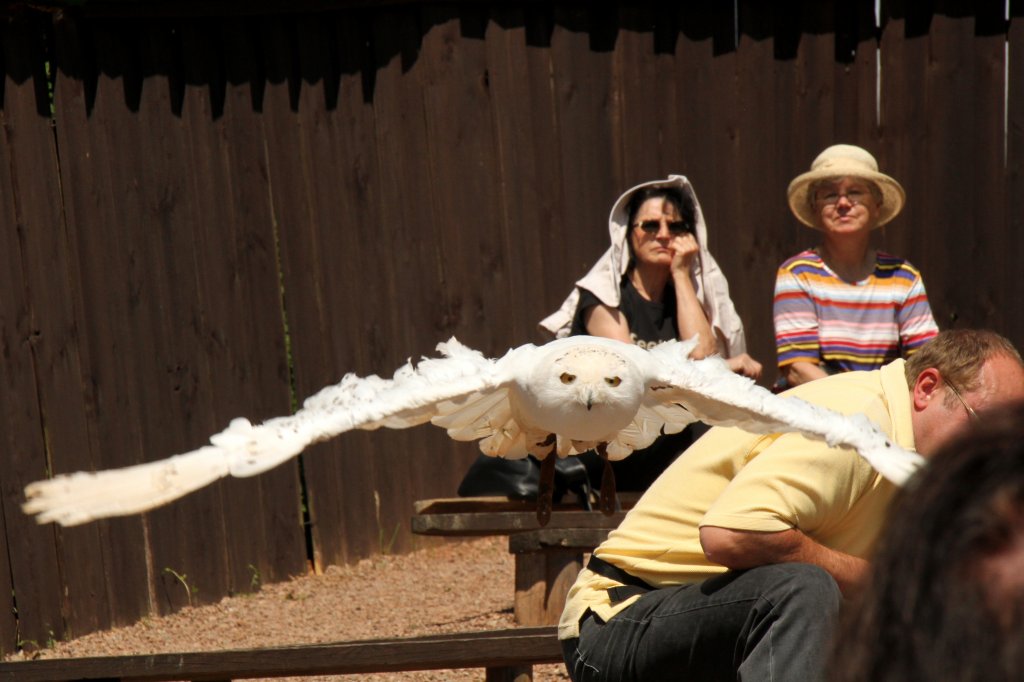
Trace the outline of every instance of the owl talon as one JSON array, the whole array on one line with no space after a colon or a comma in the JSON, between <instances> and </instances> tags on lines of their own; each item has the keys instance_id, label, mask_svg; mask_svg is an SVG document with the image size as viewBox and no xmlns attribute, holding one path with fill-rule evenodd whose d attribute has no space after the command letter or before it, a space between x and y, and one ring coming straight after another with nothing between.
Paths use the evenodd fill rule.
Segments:
<instances>
[{"instance_id":1,"label":"owl talon","mask_svg":"<svg viewBox=\"0 0 1024 682\"><path fill-rule=\"evenodd\" d=\"M556 454L552 452L542 460L539 476L536 514L538 523L542 527L546 526L550 520L553 506L555 463Z\"/></svg>"},{"instance_id":2,"label":"owl talon","mask_svg":"<svg viewBox=\"0 0 1024 682\"><path fill-rule=\"evenodd\" d=\"M615 475L611 463L607 455L607 444L602 444L597 447L597 451L604 461L604 466L602 476L602 480L599 497L599 507L602 513L606 515L613 515L618 508L618 501L616 493L616 488Z\"/></svg>"}]
</instances>

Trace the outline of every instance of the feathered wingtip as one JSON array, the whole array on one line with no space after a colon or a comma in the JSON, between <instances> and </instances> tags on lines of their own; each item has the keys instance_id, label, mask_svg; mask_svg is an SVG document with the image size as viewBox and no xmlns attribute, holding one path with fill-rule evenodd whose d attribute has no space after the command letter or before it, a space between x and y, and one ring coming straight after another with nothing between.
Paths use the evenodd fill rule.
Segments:
<instances>
[{"instance_id":1,"label":"feathered wingtip","mask_svg":"<svg viewBox=\"0 0 1024 682\"><path fill-rule=\"evenodd\" d=\"M456 354L460 351L469 351L470 349L458 341L454 335L446 341L439 342L435 347L435 350L443 355L448 356Z\"/></svg>"},{"instance_id":2,"label":"feathered wingtip","mask_svg":"<svg viewBox=\"0 0 1024 682\"><path fill-rule=\"evenodd\" d=\"M868 438L862 438L857 447L858 452L886 479L898 486L903 487L912 476L925 465L925 459L919 454L896 445L864 414L849 415L849 420L865 432L873 435Z\"/></svg>"},{"instance_id":3,"label":"feathered wingtip","mask_svg":"<svg viewBox=\"0 0 1024 682\"><path fill-rule=\"evenodd\" d=\"M446 341L440 342L436 345L435 350L447 358L471 357L475 358L484 359L483 354L479 351L469 348L457 340L453 335Z\"/></svg>"},{"instance_id":4,"label":"feathered wingtip","mask_svg":"<svg viewBox=\"0 0 1024 682\"><path fill-rule=\"evenodd\" d=\"M695 361L691 356L692 351L696 346L698 342L698 335L686 340L672 340L661 343L649 349L649 353L656 358L664 358L677 361L680 356L690 361ZM714 357L720 357L716 355Z\"/></svg>"},{"instance_id":5,"label":"feathered wingtip","mask_svg":"<svg viewBox=\"0 0 1024 682\"><path fill-rule=\"evenodd\" d=\"M29 484L25 489L26 500L21 507L26 514L37 514L36 520L39 524L55 521L65 526L78 525L95 519L142 512L171 501L208 484L228 474L228 465L219 447L210 445L186 454L179 455L166 459L113 470L64 474Z\"/></svg>"},{"instance_id":6,"label":"feathered wingtip","mask_svg":"<svg viewBox=\"0 0 1024 682\"><path fill-rule=\"evenodd\" d=\"M797 431L808 437L824 440L832 447L853 447L883 476L895 484L902 486L924 462L921 456L894 443L865 414L843 415L791 396L776 396L758 385L751 379L731 372L723 359L713 356L700 360L680 359L679 347L670 341L649 351L668 371L668 383L680 391L679 397L697 418L709 424L738 427L756 433Z\"/></svg>"}]
</instances>

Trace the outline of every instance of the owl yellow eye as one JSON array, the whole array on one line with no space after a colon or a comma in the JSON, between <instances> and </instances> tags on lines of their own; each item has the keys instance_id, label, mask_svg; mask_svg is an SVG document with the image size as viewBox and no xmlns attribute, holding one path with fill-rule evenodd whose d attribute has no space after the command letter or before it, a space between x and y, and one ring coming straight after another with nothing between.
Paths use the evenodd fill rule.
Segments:
<instances>
[{"instance_id":1,"label":"owl yellow eye","mask_svg":"<svg viewBox=\"0 0 1024 682\"><path fill-rule=\"evenodd\" d=\"M612 377L605 378L607 384L612 387L616 387L621 384L621 378L616 376Z\"/></svg>"},{"instance_id":2,"label":"owl yellow eye","mask_svg":"<svg viewBox=\"0 0 1024 682\"><path fill-rule=\"evenodd\" d=\"M563 384L571 384L576 378L576 376L569 373L563 373L560 375L560 379Z\"/></svg>"}]
</instances>

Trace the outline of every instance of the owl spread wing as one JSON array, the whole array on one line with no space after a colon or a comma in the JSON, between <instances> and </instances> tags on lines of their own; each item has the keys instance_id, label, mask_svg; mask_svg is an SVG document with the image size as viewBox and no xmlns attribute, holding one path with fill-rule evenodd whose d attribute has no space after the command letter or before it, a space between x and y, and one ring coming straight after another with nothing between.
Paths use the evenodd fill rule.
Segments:
<instances>
[{"instance_id":1,"label":"owl spread wing","mask_svg":"<svg viewBox=\"0 0 1024 682\"><path fill-rule=\"evenodd\" d=\"M551 450L550 434L524 423L516 408L517 379L539 361L541 348L528 345L513 349L500 360L491 360L453 340L437 345L443 356L402 366L391 379L350 375L309 398L297 413L255 425L245 419L236 419L202 448L162 460L114 470L61 475L27 485L24 512L37 515L37 521L73 525L104 517L137 513L165 504L225 476L253 476L283 463L310 445L353 429L405 428L431 421L457 440L480 440L480 450L492 456L524 457L528 452L542 456ZM720 359L692 361L685 358L692 344L669 342L649 352L624 343L619 351L643 371L647 388L643 402L629 425L606 444L609 458L620 459L649 444L661 433L676 433L693 421L735 426L759 433L795 431L833 445L854 447L885 476L900 485L921 463L921 458L894 445L863 415L848 417L794 398L776 396L728 370Z\"/></svg>"},{"instance_id":2,"label":"owl spread wing","mask_svg":"<svg viewBox=\"0 0 1024 682\"><path fill-rule=\"evenodd\" d=\"M666 421L666 432L679 427L672 419L684 424L698 420L711 425L734 426L755 433L797 432L809 438L826 441L831 447L854 447L882 476L901 486L925 461L920 456L895 444L863 414L844 415L797 398L776 395L757 385L751 380L731 372L723 360L714 357L698 361L685 360L666 343L650 352L652 377L641 413L646 412Z\"/></svg>"},{"instance_id":3,"label":"owl spread wing","mask_svg":"<svg viewBox=\"0 0 1024 682\"><path fill-rule=\"evenodd\" d=\"M453 340L437 346L445 357L421 360L415 368L409 363L398 370L392 379L347 375L338 384L326 387L308 399L297 413L256 424L237 418L223 431L211 437L209 445L162 460L107 471L66 474L27 485L24 512L37 515L38 523L53 521L66 525L75 525L99 518L136 513L160 506L226 476L250 477L268 470L299 454L306 447L353 429L404 428L434 420L452 430L452 438L468 440L484 437L492 454L518 453L517 439L521 431L513 418L508 398L509 379L502 361L491 360ZM472 413L478 417L474 420L465 418Z\"/></svg>"},{"instance_id":4,"label":"owl spread wing","mask_svg":"<svg viewBox=\"0 0 1024 682\"><path fill-rule=\"evenodd\" d=\"M531 452L539 452L538 441L548 436L529 428L515 411L513 396L516 374L531 366L537 356L537 346L527 344L511 350L499 360L489 360L452 339L437 348L447 357L440 359L422 359L414 371L407 367L407 376L397 377L392 390L399 394L421 392L429 394L429 390L419 385L446 387L458 384L458 391L446 390L444 396L362 428L374 428L378 425L394 428L404 428L428 421L446 430L451 439L462 441L479 440L479 448L484 454L509 458L524 458ZM471 363L474 371L458 373L452 371L452 360Z\"/></svg>"}]
</instances>

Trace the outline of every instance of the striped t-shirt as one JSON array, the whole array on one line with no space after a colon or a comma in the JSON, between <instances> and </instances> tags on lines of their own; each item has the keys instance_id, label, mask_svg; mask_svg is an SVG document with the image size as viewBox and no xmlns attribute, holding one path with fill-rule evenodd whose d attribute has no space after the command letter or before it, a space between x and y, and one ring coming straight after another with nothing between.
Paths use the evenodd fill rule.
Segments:
<instances>
[{"instance_id":1,"label":"striped t-shirt","mask_svg":"<svg viewBox=\"0 0 1024 682\"><path fill-rule=\"evenodd\" d=\"M871 370L902 356L910 355L938 332L919 271L906 260L881 252L877 252L875 269L866 279L851 284L838 277L815 251L807 250L787 260L778 270L774 296L774 323L779 368L801 361L819 364L830 373L853 370Z\"/></svg>"}]
</instances>

